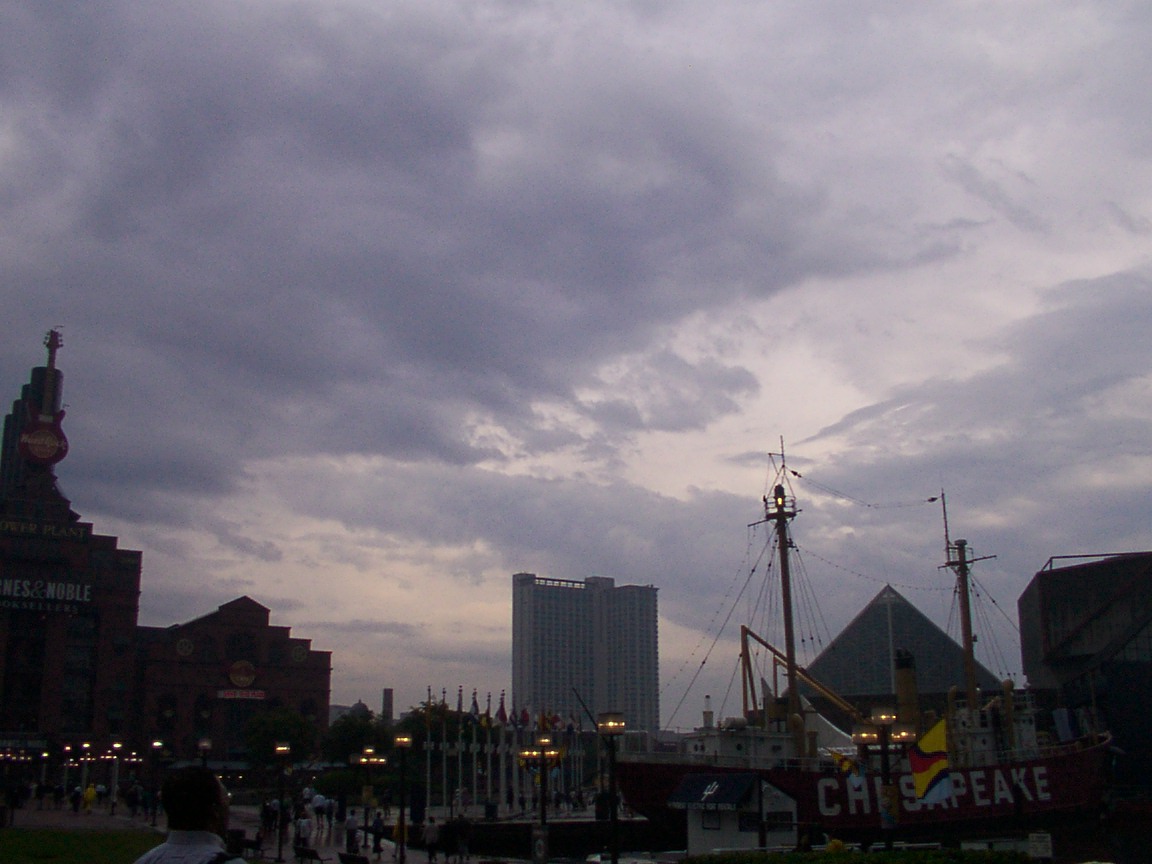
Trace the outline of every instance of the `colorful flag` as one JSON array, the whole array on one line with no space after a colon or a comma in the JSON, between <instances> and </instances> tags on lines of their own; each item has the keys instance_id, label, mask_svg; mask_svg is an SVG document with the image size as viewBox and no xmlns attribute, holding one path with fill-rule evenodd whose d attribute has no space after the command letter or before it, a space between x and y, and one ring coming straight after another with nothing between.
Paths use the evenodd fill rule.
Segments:
<instances>
[{"instance_id":1,"label":"colorful flag","mask_svg":"<svg viewBox=\"0 0 1152 864\"><path fill-rule=\"evenodd\" d=\"M863 770L860 764L850 756L846 754L834 751L829 751L831 756L837 767L840 771L848 775L848 781L852 788L857 789L861 788L864 781Z\"/></svg>"},{"instance_id":2,"label":"colorful flag","mask_svg":"<svg viewBox=\"0 0 1152 864\"><path fill-rule=\"evenodd\" d=\"M486 698L486 705L484 713L481 719L481 725L485 728L491 728L492 724L491 707L491 693L489 692Z\"/></svg>"},{"instance_id":3,"label":"colorful flag","mask_svg":"<svg viewBox=\"0 0 1152 864\"><path fill-rule=\"evenodd\" d=\"M477 692L474 688L472 696L471 704L469 712L471 722L477 722L480 717L480 712L477 700Z\"/></svg>"},{"instance_id":4,"label":"colorful flag","mask_svg":"<svg viewBox=\"0 0 1152 864\"><path fill-rule=\"evenodd\" d=\"M523 707L519 716L519 728L525 728L529 726L531 721L531 715L527 707Z\"/></svg>"},{"instance_id":5,"label":"colorful flag","mask_svg":"<svg viewBox=\"0 0 1152 864\"><path fill-rule=\"evenodd\" d=\"M952 797L953 791L948 766L946 720L941 719L914 745L908 750L917 798L927 803L939 803Z\"/></svg>"},{"instance_id":6,"label":"colorful flag","mask_svg":"<svg viewBox=\"0 0 1152 864\"><path fill-rule=\"evenodd\" d=\"M496 721L499 726L506 726L508 723L508 718L505 707L505 694L503 690L500 695L500 699L498 709L496 715Z\"/></svg>"}]
</instances>

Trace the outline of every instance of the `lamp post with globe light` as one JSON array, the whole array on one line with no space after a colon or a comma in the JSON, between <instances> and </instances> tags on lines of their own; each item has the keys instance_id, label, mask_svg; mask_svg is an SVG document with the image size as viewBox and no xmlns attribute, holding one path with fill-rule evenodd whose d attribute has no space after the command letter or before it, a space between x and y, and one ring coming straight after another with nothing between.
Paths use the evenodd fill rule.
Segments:
<instances>
[{"instance_id":1,"label":"lamp post with globe light","mask_svg":"<svg viewBox=\"0 0 1152 864\"><path fill-rule=\"evenodd\" d=\"M364 746L359 762L366 768L366 784L363 791L363 822L364 842L366 847L368 841L370 826L369 821L370 811L375 804L375 797L372 785L372 765L384 765L387 761L385 757L377 757L373 746Z\"/></svg>"},{"instance_id":2,"label":"lamp post with globe light","mask_svg":"<svg viewBox=\"0 0 1152 864\"><path fill-rule=\"evenodd\" d=\"M914 730L903 724L898 724L898 712L888 707L881 707L872 709L868 722L854 731L853 738L856 743L865 748L878 744L880 759L880 798L878 805L885 848L890 851L898 823L899 809L899 793L893 781L891 767L891 747L894 742L905 742L915 738Z\"/></svg>"},{"instance_id":3,"label":"lamp post with globe light","mask_svg":"<svg viewBox=\"0 0 1152 864\"><path fill-rule=\"evenodd\" d=\"M153 776L151 802L150 800L151 814L151 826L156 827L159 807L159 771L161 756L165 745L162 740L157 739L151 743L152 757L153 764L152 769Z\"/></svg>"},{"instance_id":4,"label":"lamp post with globe light","mask_svg":"<svg viewBox=\"0 0 1152 864\"><path fill-rule=\"evenodd\" d=\"M550 764L561 756L560 751L553 743L550 735L546 733L539 733L536 738L533 746L520 751L520 759L526 766L535 763L538 767L540 804L539 824L533 827L532 844L532 859L535 864L545 864L548 859L547 799L548 795L548 775Z\"/></svg>"},{"instance_id":5,"label":"lamp post with globe light","mask_svg":"<svg viewBox=\"0 0 1152 864\"><path fill-rule=\"evenodd\" d=\"M394 745L400 755L400 775L399 808L396 844L398 864L405 864L406 858L406 794L406 754L412 745L412 737L407 734L397 734L394 739Z\"/></svg>"},{"instance_id":6,"label":"lamp post with globe light","mask_svg":"<svg viewBox=\"0 0 1152 864\"><path fill-rule=\"evenodd\" d=\"M610 851L612 864L618 864L619 858L618 813L618 797L616 771L616 740L625 733L626 725L623 714L619 712L601 712L597 718L597 732L604 739L608 752L609 759L610 825Z\"/></svg>"},{"instance_id":7,"label":"lamp post with globe light","mask_svg":"<svg viewBox=\"0 0 1152 864\"><path fill-rule=\"evenodd\" d=\"M291 745L287 742L276 742L274 746L274 752L279 762L279 774L277 812L277 856L275 860L278 864L283 864L283 842L286 831L285 811L289 809L285 804L285 779L287 771L287 764L291 754Z\"/></svg>"}]
</instances>

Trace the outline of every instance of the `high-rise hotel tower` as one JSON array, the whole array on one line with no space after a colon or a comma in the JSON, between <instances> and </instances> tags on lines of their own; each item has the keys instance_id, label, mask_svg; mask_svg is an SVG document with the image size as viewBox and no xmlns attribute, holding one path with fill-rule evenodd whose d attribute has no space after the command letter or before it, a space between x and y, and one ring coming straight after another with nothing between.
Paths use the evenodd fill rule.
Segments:
<instances>
[{"instance_id":1,"label":"high-rise hotel tower","mask_svg":"<svg viewBox=\"0 0 1152 864\"><path fill-rule=\"evenodd\" d=\"M513 575L513 650L512 695L514 710L526 709L536 717L543 711L567 724L574 721L587 730L592 724L580 703L581 698L593 715L605 711L623 711L629 730L659 731L659 708L657 589L652 586L625 585L617 587L613 578L590 577L581 582L540 577L528 572Z\"/></svg>"}]
</instances>

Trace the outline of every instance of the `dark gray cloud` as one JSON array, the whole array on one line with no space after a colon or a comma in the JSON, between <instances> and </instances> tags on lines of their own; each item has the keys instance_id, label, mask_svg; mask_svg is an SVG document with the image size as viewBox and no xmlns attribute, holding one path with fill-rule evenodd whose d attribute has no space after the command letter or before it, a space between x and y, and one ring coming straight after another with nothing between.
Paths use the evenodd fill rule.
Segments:
<instances>
[{"instance_id":1,"label":"dark gray cloud","mask_svg":"<svg viewBox=\"0 0 1152 864\"><path fill-rule=\"evenodd\" d=\"M864 501L921 501L944 486L979 547L996 553L988 585L1006 604L1048 555L1103 546L1141 547L1147 428L1147 225L1149 12L1138 4L1060 4L1040 22L1030 9L890 4L884 8L594 2L571 7L517 3L212 3L146 10L111 0L78 5L8 2L0 42L0 283L9 315L0 368L12 396L41 356L36 339L60 323L71 454L59 473L78 510L145 551L145 615L168 624L243 592L331 637L356 683L369 681L380 652L359 653L351 634L376 630L373 645L407 645L435 668L500 683L500 609L515 569L577 579L594 573L658 585L669 625L692 635L738 590L770 447L784 434L800 473ZM937 510L859 508L799 480L814 589L841 624L888 579L941 595ZM425 583L447 598L445 616L472 641L457 653L411 611ZM301 586L318 574L363 600L326 609ZM1088 499L1095 518L1075 521L1069 498Z\"/></svg>"}]
</instances>

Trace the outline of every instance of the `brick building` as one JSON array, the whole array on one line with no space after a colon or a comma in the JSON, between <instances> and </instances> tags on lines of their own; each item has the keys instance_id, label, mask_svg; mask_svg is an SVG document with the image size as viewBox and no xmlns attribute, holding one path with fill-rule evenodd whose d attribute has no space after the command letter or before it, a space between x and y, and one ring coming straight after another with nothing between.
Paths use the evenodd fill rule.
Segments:
<instances>
[{"instance_id":1,"label":"brick building","mask_svg":"<svg viewBox=\"0 0 1152 864\"><path fill-rule=\"evenodd\" d=\"M149 736L165 742L177 756L196 755L200 739L212 741L211 758L242 762L245 757L244 728L249 719L263 710L282 707L294 710L314 722L320 730L327 727L329 700L330 652L311 650L310 640L292 637L288 627L269 625L269 610L246 595L223 605L214 612L194 620L166 628L146 627L138 628L138 685L140 716Z\"/></svg>"},{"instance_id":2,"label":"brick building","mask_svg":"<svg viewBox=\"0 0 1152 864\"><path fill-rule=\"evenodd\" d=\"M142 567L141 551L119 549L117 538L94 533L92 524L83 522L58 487L55 466L68 455L61 408L62 374L54 367L60 337L54 330L47 336L48 365L35 368L5 420L0 455L0 757L18 759L47 752L55 761L69 744L73 753L105 754L118 741L124 753L146 750L151 741L161 738L173 759L198 758L198 741L211 738L213 759L243 760L243 725L256 711L283 706L310 716L321 731L327 727L331 654L312 650L309 640L292 637L287 627L269 625L269 609L244 596L199 619L165 628L137 626Z\"/></svg>"}]
</instances>

